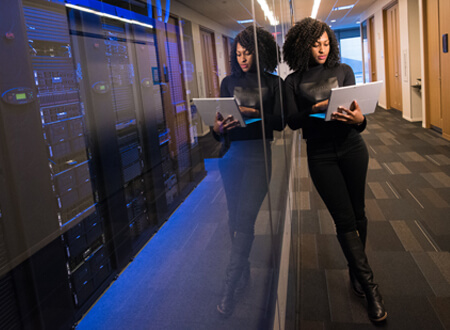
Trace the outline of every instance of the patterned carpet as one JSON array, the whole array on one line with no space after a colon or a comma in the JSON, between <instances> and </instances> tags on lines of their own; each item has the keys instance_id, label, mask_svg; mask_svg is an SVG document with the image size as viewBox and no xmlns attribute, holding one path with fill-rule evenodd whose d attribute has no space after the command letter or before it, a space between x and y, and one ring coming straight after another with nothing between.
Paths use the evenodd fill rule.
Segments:
<instances>
[{"instance_id":1,"label":"patterned carpet","mask_svg":"<svg viewBox=\"0 0 450 330\"><path fill-rule=\"evenodd\" d=\"M369 149L370 159L366 193L366 208L369 221L367 252L370 262L384 298L388 316L388 321L375 327L367 318L364 299L357 298L350 292L346 262L337 241L333 222L310 180L307 168L304 140L301 144L300 166L296 174L299 208L296 213L299 222L294 230L292 257L299 262L299 270L291 281L291 287L298 295L289 299L291 313L287 322L287 329L371 329L377 327L389 329L450 329L450 143L431 130L422 128L419 123L411 123L401 118L401 112L379 109L368 117L368 125L363 135Z\"/></svg>"}]
</instances>

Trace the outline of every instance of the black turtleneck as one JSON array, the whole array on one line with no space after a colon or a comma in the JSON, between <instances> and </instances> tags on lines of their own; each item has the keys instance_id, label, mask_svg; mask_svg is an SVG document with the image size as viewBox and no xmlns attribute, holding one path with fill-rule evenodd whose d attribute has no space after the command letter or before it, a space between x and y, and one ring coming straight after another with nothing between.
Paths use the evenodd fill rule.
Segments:
<instances>
[{"instance_id":1,"label":"black turtleneck","mask_svg":"<svg viewBox=\"0 0 450 330\"><path fill-rule=\"evenodd\" d=\"M312 106L318 102L322 101L329 98L331 92L331 88L351 85L355 85L355 78L352 69L347 65L342 63L333 68L326 68L322 65L318 64L310 68L304 72L294 72L287 77L285 82L286 94L286 108L288 112L287 122L290 128L295 130L301 128L303 132L303 138L308 139L346 137L351 130L363 131L366 126L366 120L360 125L351 125L336 121L331 121L327 122L320 118L308 117L312 112Z\"/></svg>"},{"instance_id":2,"label":"black turtleneck","mask_svg":"<svg viewBox=\"0 0 450 330\"><path fill-rule=\"evenodd\" d=\"M280 77L264 72L261 76L261 88L263 104L265 131L266 139L273 139L273 130L277 130L281 131L284 127L282 117L282 112L280 98L280 85L282 81ZM231 75L224 78L221 84L220 97L236 97L238 105L245 106L261 110L257 72L247 72L240 75ZM239 140L262 139L262 133L261 120L248 125L243 128L236 128L229 131L228 133L230 140Z\"/></svg>"}]
</instances>

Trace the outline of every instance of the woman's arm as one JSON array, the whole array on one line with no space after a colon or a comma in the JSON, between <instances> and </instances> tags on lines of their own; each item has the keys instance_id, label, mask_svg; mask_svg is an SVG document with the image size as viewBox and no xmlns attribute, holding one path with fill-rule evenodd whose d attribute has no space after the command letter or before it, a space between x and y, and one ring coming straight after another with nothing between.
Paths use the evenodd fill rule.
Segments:
<instances>
[{"instance_id":1,"label":"woman's arm","mask_svg":"<svg viewBox=\"0 0 450 330\"><path fill-rule=\"evenodd\" d=\"M285 85L285 107L287 111L287 123L290 128L294 130L301 128L303 125L304 121L308 120L308 115L312 112L312 108L303 105L299 102L295 87L297 83L298 83L293 75L291 75L286 78Z\"/></svg>"},{"instance_id":2,"label":"woman's arm","mask_svg":"<svg viewBox=\"0 0 450 330\"><path fill-rule=\"evenodd\" d=\"M284 93L284 83L282 79L278 76L271 75L266 78L270 78L270 86L272 101L268 103L270 103L273 108L268 111L264 111L265 121L270 123L271 128L278 131L284 130L286 117L285 116L285 106L286 105L282 104L283 96L281 93Z\"/></svg>"},{"instance_id":3,"label":"woman's arm","mask_svg":"<svg viewBox=\"0 0 450 330\"><path fill-rule=\"evenodd\" d=\"M355 77L354 73L352 69L349 65L345 64L341 64L342 67L344 71L344 79L343 86L347 86L354 85L356 84Z\"/></svg>"}]
</instances>

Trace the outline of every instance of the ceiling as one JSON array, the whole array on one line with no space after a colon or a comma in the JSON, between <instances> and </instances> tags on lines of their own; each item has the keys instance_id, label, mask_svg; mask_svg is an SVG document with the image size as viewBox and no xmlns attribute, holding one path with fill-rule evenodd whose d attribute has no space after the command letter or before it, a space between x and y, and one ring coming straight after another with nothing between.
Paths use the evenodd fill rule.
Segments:
<instances>
[{"instance_id":1,"label":"ceiling","mask_svg":"<svg viewBox=\"0 0 450 330\"><path fill-rule=\"evenodd\" d=\"M244 20L252 19L252 0L175 0L178 2L228 28L238 31L252 23L240 24L237 21ZM377 0L322 0L318 11L317 18L331 25L333 29L337 29L357 27L360 15ZM311 15L314 0L292 0L294 5L293 11L295 21ZM275 13L278 20L289 25L290 11L288 6L289 0L266 0L270 4L275 3ZM255 11L258 24L266 27L270 26L269 22L265 17L260 5L254 0ZM334 11L333 8L350 5L354 4L353 9Z\"/></svg>"}]
</instances>

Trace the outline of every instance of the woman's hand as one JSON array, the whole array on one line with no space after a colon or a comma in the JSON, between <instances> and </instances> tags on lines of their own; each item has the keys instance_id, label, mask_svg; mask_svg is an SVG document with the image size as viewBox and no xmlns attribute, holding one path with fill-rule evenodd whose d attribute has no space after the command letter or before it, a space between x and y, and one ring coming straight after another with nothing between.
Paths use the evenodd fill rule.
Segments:
<instances>
[{"instance_id":1,"label":"woman's hand","mask_svg":"<svg viewBox=\"0 0 450 330\"><path fill-rule=\"evenodd\" d=\"M364 121L364 115L363 115L359 106L356 100L354 100L351 105L349 110L344 107L339 107L337 111L332 113L331 118L333 120L341 121L346 123L349 124L355 124L359 125L363 123Z\"/></svg>"},{"instance_id":2,"label":"woman's hand","mask_svg":"<svg viewBox=\"0 0 450 330\"><path fill-rule=\"evenodd\" d=\"M254 118L259 118L260 116L260 111L256 109L243 106L239 106L239 108L241 112L245 117Z\"/></svg>"},{"instance_id":3,"label":"woman's hand","mask_svg":"<svg viewBox=\"0 0 450 330\"><path fill-rule=\"evenodd\" d=\"M312 113L318 113L326 111L328 106L329 101L328 99L317 103L312 106Z\"/></svg>"},{"instance_id":4,"label":"woman's hand","mask_svg":"<svg viewBox=\"0 0 450 330\"><path fill-rule=\"evenodd\" d=\"M224 119L221 113L217 112L215 119L215 122L213 128L214 132L219 135L223 134L227 131L232 129L238 126L240 126L239 121L234 119L235 118L231 115Z\"/></svg>"}]
</instances>

